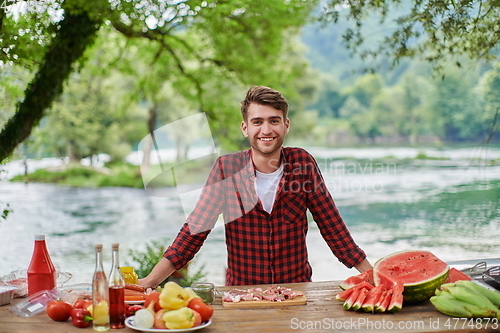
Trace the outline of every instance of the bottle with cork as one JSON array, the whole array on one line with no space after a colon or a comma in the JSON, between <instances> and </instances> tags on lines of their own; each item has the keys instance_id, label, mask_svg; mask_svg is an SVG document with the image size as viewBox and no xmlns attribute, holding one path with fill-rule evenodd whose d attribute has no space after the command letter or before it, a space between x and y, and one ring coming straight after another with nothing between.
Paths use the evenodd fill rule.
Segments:
<instances>
[{"instance_id":1,"label":"bottle with cork","mask_svg":"<svg viewBox=\"0 0 500 333\"><path fill-rule=\"evenodd\" d=\"M49 254L46 244L45 235L41 234L36 234L34 248L32 258L27 270L28 290L28 297L42 290L50 290L56 287L56 271Z\"/></svg>"},{"instance_id":2,"label":"bottle with cork","mask_svg":"<svg viewBox=\"0 0 500 333\"><path fill-rule=\"evenodd\" d=\"M96 264L92 282L93 322L93 329L97 331L106 331L110 329L109 302L109 290L107 278L103 268L102 249L103 248L102 244L95 244L96 260Z\"/></svg>"},{"instance_id":3,"label":"bottle with cork","mask_svg":"<svg viewBox=\"0 0 500 333\"><path fill-rule=\"evenodd\" d=\"M125 311L125 281L119 266L119 244L115 242L112 246L112 265L109 277L109 289L110 311L110 325L112 329L119 329L125 327L125 318L126 320Z\"/></svg>"}]
</instances>

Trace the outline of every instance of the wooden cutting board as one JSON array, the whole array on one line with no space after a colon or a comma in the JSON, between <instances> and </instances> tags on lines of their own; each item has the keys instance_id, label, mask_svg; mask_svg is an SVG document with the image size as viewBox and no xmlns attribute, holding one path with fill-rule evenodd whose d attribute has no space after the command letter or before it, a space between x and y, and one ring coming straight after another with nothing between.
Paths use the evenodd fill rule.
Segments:
<instances>
[{"instance_id":1,"label":"wooden cutting board","mask_svg":"<svg viewBox=\"0 0 500 333\"><path fill-rule=\"evenodd\" d=\"M279 307L290 306L303 305L307 304L307 300L306 296L299 296L293 299L281 301L269 301L265 300L251 301L229 302L222 301L223 307L234 308L245 308L268 307Z\"/></svg>"}]
</instances>

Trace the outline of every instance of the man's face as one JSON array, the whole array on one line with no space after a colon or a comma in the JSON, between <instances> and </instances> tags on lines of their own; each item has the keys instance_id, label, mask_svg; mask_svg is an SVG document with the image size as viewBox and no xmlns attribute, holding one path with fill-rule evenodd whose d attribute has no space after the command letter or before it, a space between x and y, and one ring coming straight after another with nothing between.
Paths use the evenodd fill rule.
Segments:
<instances>
[{"instance_id":1,"label":"man's face","mask_svg":"<svg viewBox=\"0 0 500 333\"><path fill-rule=\"evenodd\" d=\"M244 136L248 138L251 146L255 153L259 153L263 155L267 155L271 156L274 153L278 152L284 141L284 136L288 133L289 125L289 119L284 119L283 112L267 105L262 105L251 103L248 109L247 120L242 122L241 127Z\"/></svg>"}]
</instances>

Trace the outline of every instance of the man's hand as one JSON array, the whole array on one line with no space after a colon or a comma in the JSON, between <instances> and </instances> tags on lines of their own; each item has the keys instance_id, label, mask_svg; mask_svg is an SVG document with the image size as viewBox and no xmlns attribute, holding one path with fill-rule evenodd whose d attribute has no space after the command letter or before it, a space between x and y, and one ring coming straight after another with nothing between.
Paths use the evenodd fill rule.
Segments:
<instances>
[{"instance_id":1,"label":"man's hand","mask_svg":"<svg viewBox=\"0 0 500 333\"><path fill-rule=\"evenodd\" d=\"M373 267L366 258L363 261L358 264L354 266L360 273L362 273L370 269L373 269Z\"/></svg>"}]
</instances>

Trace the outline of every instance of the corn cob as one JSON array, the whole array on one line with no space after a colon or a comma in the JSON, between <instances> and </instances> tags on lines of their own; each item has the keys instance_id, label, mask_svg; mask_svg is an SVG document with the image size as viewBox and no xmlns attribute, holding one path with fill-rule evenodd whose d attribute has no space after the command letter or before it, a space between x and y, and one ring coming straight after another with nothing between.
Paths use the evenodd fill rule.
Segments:
<instances>
[{"instance_id":1,"label":"corn cob","mask_svg":"<svg viewBox=\"0 0 500 333\"><path fill-rule=\"evenodd\" d=\"M478 292L487 298L495 305L500 308L500 292L486 288L477 284L472 281L457 281L456 284L465 286Z\"/></svg>"},{"instance_id":2,"label":"corn cob","mask_svg":"<svg viewBox=\"0 0 500 333\"><path fill-rule=\"evenodd\" d=\"M462 285L454 285L456 286L448 287L444 290L448 291L452 296L458 300L471 304L478 306L478 307L488 309L493 311L498 312L498 308L487 298L478 292L477 292Z\"/></svg>"},{"instance_id":3,"label":"corn cob","mask_svg":"<svg viewBox=\"0 0 500 333\"><path fill-rule=\"evenodd\" d=\"M434 296L430 298L431 303L435 306L437 310L447 315L455 317L463 317L468 318L472 317L472 313L465 308L460 304L458 300L451 298L438 296Z\"/></svg>"},{"instance_id":4,"label":"corn cob","mask_svg":"<svg viewBox=\"0 0 500 333\"><path fill-rule=\"evenodd\" d=\"M456 317L477 318L498 318L498 312L494 310L488 309L481 307L465 302L452 298L445 296L433 296L430 300L435 307L441 312L448 315Z\"/></svg>"}]
</instances>

